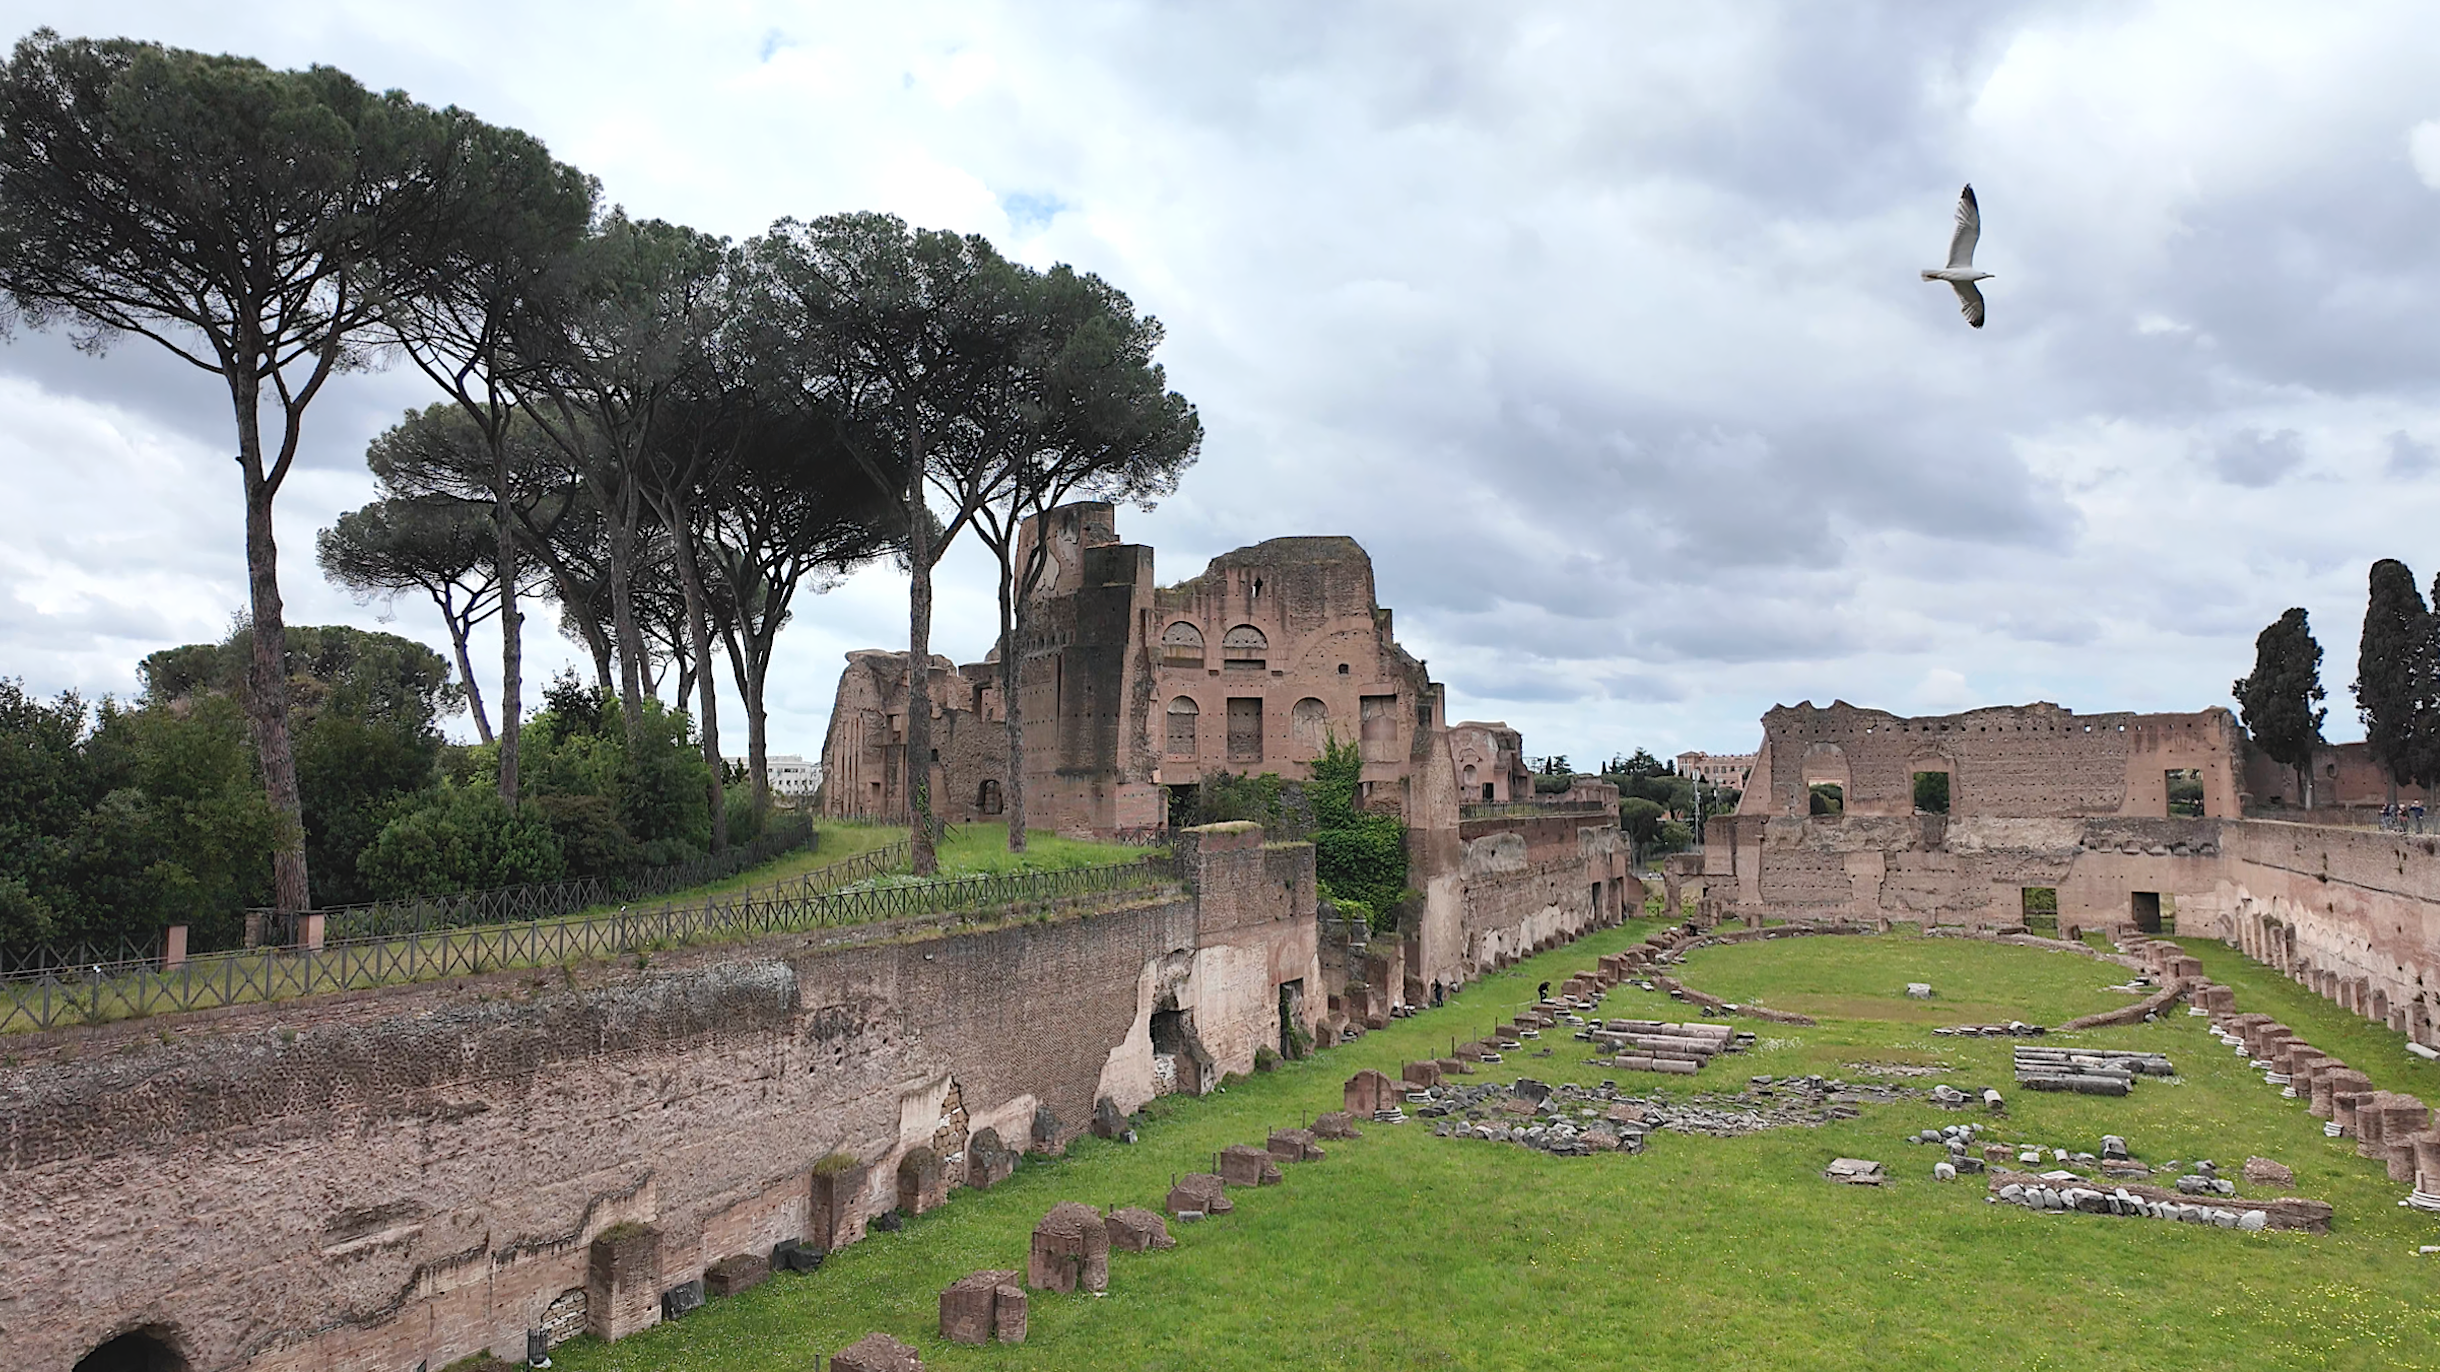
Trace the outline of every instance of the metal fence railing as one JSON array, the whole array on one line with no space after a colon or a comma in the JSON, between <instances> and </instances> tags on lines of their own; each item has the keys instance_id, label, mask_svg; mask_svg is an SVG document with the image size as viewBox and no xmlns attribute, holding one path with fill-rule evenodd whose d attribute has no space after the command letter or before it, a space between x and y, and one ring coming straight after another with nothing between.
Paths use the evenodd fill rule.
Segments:
<instances>
[{"instance_id":1,"label":"metal fence railing","mask_svg":"<svg viewBox=\"0 0 2440 1372\"><path fill-rule=\"evenodd\" d=\"M153 959L49 967L0 975L0 1033L229 1006L525 966L544 966L658 951L690 944L952 913L1078 900L1163 887L1173 881L1174 863L1164 855L1102 866L902 882L867 881L884 863L881 850L817 872L864 866L866 877L847 877L834 889L814 890L807 879L770 892L749 892L645 910L630 907L593 915L330 941L315 950L267 946L197 956L166 968Z\"/></svg>"},{"instance_id":2,"label":"metal fence railing","mask_svg":"<svg viewBox=\"0 0 2440 1372\"><path fill-rule=\"evenodd\" d=\"M1511 801L1469 803L1460 805L1460 819L1465 820L1496 818L1542 818L1615 815L1613 807L1596 802L1556 802Z\"/></svg>"},{"instance_id":3,"label":"metal fence railing","mask_svg":"<svg viewBox=\"0 0 2440 1372\"><path fill-rule=\"evenodd\" d=\"M594 877L284 913L263 909L246 911L247 945L293 945L306 916L321 915L325 942L554 918L617 901L646 899L729 878L786 853L819 842L808 819L792 816L778 819L771 831L750 843L690 861L649 869L629 878Z\"/></svg>"}]
</instances>

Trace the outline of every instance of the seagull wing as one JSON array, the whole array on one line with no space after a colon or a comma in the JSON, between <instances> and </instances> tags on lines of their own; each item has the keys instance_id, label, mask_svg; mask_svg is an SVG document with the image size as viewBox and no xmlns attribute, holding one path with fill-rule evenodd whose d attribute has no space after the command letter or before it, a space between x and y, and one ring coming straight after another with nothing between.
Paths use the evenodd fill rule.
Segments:
<instances>
[{"instance_id":1,"label":"seagull wing","mask_svg":"<svg viewBox=\"0 0 2440 1372\"><path fill-rule=\"evenodd\" d=\"M1971 326L1978 329L1984 327L1986 316L1985 300L1975 283L1959 281L1950 283L1958 296L1962 313Z\"/></svg>"},{"instance_id":2,"label":"seagull wing","mask_svg":"<svg viewBox=\"0 0 2440 1372\"><path fill-rule=\"evenodd\" d=\"M1946 266L1950 268L1971 268L1980 230L1978 201L1969 183L1964 188L1956 209L1955 226Z\"/></svg>"}]
</instances>

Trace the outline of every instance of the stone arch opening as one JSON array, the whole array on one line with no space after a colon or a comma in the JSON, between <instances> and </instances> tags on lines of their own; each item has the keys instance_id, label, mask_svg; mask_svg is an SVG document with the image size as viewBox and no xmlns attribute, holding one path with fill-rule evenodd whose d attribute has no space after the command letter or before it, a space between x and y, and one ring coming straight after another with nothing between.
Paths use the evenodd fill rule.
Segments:
<instances>
[{"instance_id":1,"label":"stone arch opening","mask_svg":"<svg viewBox=\"0 0 2440 1372\"><path fill-rule=\"evenodd\" d=\"M149 1326L116 1336L93 1349L74 1365L73 1372L189 1372L191 1365L179 1348L173 1331L160 1326Z\"/></svg>"},{"instance_id":2,"label":"stone arch opening","mask_svg":"<svg viewBox=\"0 0 2440 1372\"><path fill-rule=\"evenodd\" d=\"M1228 630L1222 639L1223 670L1234 671L1257 671L1267 669L1267 636L1258 628L1251 625L1239 625Z\"/></svg>"},{"instance_id":3,"label":"stone arch opening","mask_svg":"<svg viewBox=\"0 0 2440 1372\"><path fill-rule=\"evenodd\" d=\"M1179 621L1168 626L1161 636L1163 666L1175 667L1202 667L1205 661L1205 642L1199 627L1188 621Z\"/></svg>"},{"instance_id":4,"label":"stone arch opening","mask_svg":"<svg viewBox=\"0 0 2440 1372\"><path fill-rule=\"evenodd\" d=\"M1317 698L1307 697L1298 701L1292 708L1291 719L1292 741L1297 759L1319 758L1326 747L1329 724L1327 705Z\"/></svg>"},{"instance_id":5,"label":"stone arch opening","mask_svg":"<svg viewBox=\"0 0 2440 1372\"><path fill-rule=\"evenodd\" d=\"M1192 758L1197 754L1197 727L1199 707L1191 697L1181 696L1170 701L1166 710L1166 731L1165 752L1170 757Z\"/></svg>"},{"instance_id":6,"label":"stone arch opening","mask_svg":"<svg viewBox=\"0 0 2440 1372\"><path fill-rule=\"evenodd\" d=\"M985 815L1000 815L1004 809L1004 801L1001 784L998 780L986 778L979 783L976 802L978 813Z\"/></svg>"}]
</instances>

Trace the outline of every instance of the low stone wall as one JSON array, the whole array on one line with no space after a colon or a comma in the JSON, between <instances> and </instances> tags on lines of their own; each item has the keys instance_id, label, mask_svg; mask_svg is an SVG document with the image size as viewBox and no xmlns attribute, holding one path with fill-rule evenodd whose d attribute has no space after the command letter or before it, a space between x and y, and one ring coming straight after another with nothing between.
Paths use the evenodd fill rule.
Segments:
<instances>
[{"instance_id":1,"label":"low stone wall","mask_svg":"<svg viewBox=\"0 0 2440 1372\"><path fill-rule=\"evenodd\" d=\"M952 1187L965 1179L968 1141L987 1127L1013 1142L1061 1148L1106 1100L1128 1112L1152 1095L1152 1012L1180 1010L1222 1073L1251 1071L1256 1048L1278 1042L1281 985L1316 980L1311 848L1224 832L1184 835L1179 860L1191 892L1067 917L836 949L811 936L678 951L624 964L536 970L13 1039L0 1096L0 1340L13 1367L64 1369L107 1338L138 1327L159 1333L197 1368L369 1372L442 1365L483 1350L521 1358L530 1328L622 1334L657 1319L662 1294L698 1281L723 1257L853 1240L867 1218L897 1205L900 1160L928 1149Z\"/></svg>"}]
</instances>

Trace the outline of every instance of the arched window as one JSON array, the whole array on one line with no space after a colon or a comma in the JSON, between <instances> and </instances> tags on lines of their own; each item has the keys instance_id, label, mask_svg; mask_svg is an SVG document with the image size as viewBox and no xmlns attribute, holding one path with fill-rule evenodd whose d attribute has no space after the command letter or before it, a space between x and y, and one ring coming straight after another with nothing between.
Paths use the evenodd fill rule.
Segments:
<instances>
[{"instance_id":1,"label":"arched window","mask_svg":"<svg viewBox=\"0 0 2440 1372\"><path fill-rule=\"evenodd\" d=\"M979 783L976 806L978 812L984 815L997 815L1002 813L1004 806L1001 783L995 779L984 779Z\"/></svg>"},{"instance_id":2,"label":"arched window","mask_svg":"<svg viewBox=\"0 0 2440 1372\"><path fill-rule=\"evenodd\" d=\"M1267 640L1262 631L1252 625L1239 625L1227 631L1222 643L1224 668L1233 671L1258 671L1267 668Z\"/></svg>"},{"instance_id":3,"label":"arched window","mask_svg":"<svg viewBox=\"0 0 2440 1372\"><path fill-rule=\"evenodd\" d=\"M1197 754L1197 723L1199 708L1194 700L1181 695L1168 704L1166 716L1166 754L1173 757L1192 758Z\"/></svg>"},{"instance_id":4,"label":"arched window","mask_svg":"<svg viewBox=\"0 0 2440 1372\"><path fill-rule=\"evenodd\" d=\"M1292 709L1291 722L1292 739L1299 758L1318 758L1325 748L1329 727L1327 706L1317 698L1308 697L1298 701Z\"/></svg>"},{"instance_id":5,"label":"arched window","mask_svg":"<svg viewBox=\"0 0 2440 1372\"><path fill-rule=\"evenodd\" d=\"M1170 625L1162 635L1162 662L1164 666L1181 667L1200 667L1204 664L1205 644L1199 628L1191 622L1180 621Z\"/></svg>"}]
</instances>

